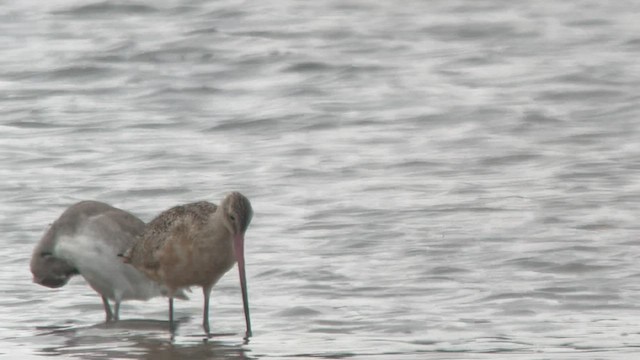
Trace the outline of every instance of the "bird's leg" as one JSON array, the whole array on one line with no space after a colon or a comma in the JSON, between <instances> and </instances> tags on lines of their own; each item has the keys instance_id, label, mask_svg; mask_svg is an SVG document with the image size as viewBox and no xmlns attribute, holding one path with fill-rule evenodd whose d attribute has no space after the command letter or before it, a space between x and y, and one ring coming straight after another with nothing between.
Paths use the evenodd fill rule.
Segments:
<instances>
[{"instance_id":1,"label":"bird's leg","mask_svg":"<svg viewBox=\"0 0 640 360\"><path fill-rule=\"evenodd\" d=\"M212 286L206 286L204 287L203 288L204 302L203 315L203 327L207 336L211 335L210 334L209 317L209 303Z\"/></svg>"},{"instance_id":2,"label":"bird's leg","mask_svg":"<svg viewBox=\"0 0 640 360\"><path fill-rule=\"evenodd\" d=\"M173 334L175 331L175 326L173 316L173 297L169 297L169 322L170 332Z\"/></svg>"},{"instance_id":3,"label":"bird's leg","mask_svg":"<svg viewBox=\"0 0 640 360\"><path fill-rule=\"evenodd\" d=\"M121 302L121 300L117 299L115 300L114 311L114 316L113 314L114 321L118 321L119 319L119 314Z\"/></svg>"},{"instance_id":4,"label":"bird's leg","mask_svg":"<svg viewBox=\"0 0 640 360\"><path fill-rule=\"evenodd\" d=\"M102 296L102 299L106 315L106 322L109 322L114 319L114 316L111 309L108 299L104 296Z\"/></svg>"}]
</instances>

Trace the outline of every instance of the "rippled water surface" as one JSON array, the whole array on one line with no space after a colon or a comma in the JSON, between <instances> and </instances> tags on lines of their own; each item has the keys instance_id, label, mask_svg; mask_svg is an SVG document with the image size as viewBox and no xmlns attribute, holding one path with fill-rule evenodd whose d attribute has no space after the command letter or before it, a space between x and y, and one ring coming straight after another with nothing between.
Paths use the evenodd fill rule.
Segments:
<instances>
[{"instance_id":1,"label":"rippled water surface","mask_svg":"<svg viewBox=\"0 0 640 360\"><path fill-rule=\"evenodd\" d=\"M66 358L229 359L325 358L402 359L629 359L640 353L640 61L640 5L634 1L353 1L38 1L5 2L0 9L0 267L0 357L8 359ZM100 200L131 211L146 221L172 205L205 199L216 203L230 190L239 190L251 199L256 214L247 234L247 264L254 336L243 343L244 322L236 270L225 276L212 292L211 319L215 337L204 343L201 326L201 292L195 288L190 300L175 302L181 325L173 342L166 331L166 299L124 303L119 324L106 324L99 296L79 277L56 291L32 283L28 263L35 243L66 207L82 199Z\"/></svg>"}]
</instances>

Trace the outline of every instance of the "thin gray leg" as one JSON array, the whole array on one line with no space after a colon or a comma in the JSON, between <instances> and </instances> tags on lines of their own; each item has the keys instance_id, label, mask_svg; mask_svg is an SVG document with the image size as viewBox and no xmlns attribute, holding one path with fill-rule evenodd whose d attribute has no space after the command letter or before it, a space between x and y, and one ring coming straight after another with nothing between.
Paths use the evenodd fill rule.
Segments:
<instances>
[{"instance_id":1,"label":"thin gray leg","mask_svg":"<svg viewBox=\"0 0 640 360\"><path fill-rule=\"evenodd\" d=\"M121 300L117 300L115 301L114 310L114 320L117 321L119 320L119 314L121 302Z\"/></svg>"},{"instance_id":2,"label":"thin gray leg","mask_svg":"<svg viewBox=\"0 0 640 360\"><path fill-rule=\"evenodd\" d=\"M204 302L203 317L203 327L207 336L210 334L209 317L209 307L210 295L212 287L203 287Z\"/></svg>"},{"instance_id":3,"label":"thin gray leg","mask_svg":"<svg viewBox=\"0 0 640 360\"><path fill-rule=\"evenodd\" d=\"M114 316L111 309L108 299L104 296L102 296L102 299L106 315L106 322L108 322L114 319Z\"/></svg>"},{"instance_id":4,"label":"thin gray leg","mask_svg":"<svg viewBox=\"0 0 640 360\"><path fill-rule=\"evenodd\" d=\"M170 332L173 334L175 331L175 326L173 316L173 297L169 297L169 322Z\"/></svg>"}]
</instances>

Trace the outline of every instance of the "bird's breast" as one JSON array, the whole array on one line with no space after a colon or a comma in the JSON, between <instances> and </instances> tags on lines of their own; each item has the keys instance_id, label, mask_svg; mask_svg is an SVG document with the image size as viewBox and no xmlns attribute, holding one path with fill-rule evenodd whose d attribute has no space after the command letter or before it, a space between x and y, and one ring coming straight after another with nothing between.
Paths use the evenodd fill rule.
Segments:
<instances>
[{"instance_id":1,"label":"bird's breast","mask_svg":"<svg viewBox=\"0 0 640 360\"><path fill-rule=\"evenodd\" d=\"M235 258L231 239L222 239L193 233L188 236L181 236L167 243L160 258L160 275L165 283L173 288L197 285L204 286L213 284L235 264Z\"/></svg>"}]
</instances>

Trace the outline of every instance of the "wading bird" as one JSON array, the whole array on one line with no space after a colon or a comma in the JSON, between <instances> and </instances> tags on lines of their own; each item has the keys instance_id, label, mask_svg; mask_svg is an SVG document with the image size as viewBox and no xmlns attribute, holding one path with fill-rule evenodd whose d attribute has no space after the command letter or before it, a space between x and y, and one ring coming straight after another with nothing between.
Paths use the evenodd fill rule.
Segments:
<instances>
[{"instance_id":1,"label":"wading bird","mask_svg":"<svg viewBox=\"0 0 640 360\"><path fill-rule=\"evenodd\" d=\"M175 331L173 316L173 295L178 289L195 285L203 288L204 301L203 318L203 328L208 336L210 332L208 314L210 294L214 285L237 261L239 270L246 326L246 336L251 337L251 329L246 280L244 254L244 236L253 214L251 205L248 199L238 192L233 192L225 197L220 206L204 201L177 206L163 212L147 225L144 232L132 248L123 255L124 261L131 264L169 289L169 320L171 332Z\"/></svg>"},{"instance_id":2,"label":"wading bird","mask_svg":"<svg viewBox=\"0 0 640 360\"><path fill-rule=\"evenodd\" d=\"M56 288L64 286L72 276L79 274L84 277L90 286L101 295L106 315L106 321L118 320L120 305L123 300L145 300L168 293L162 286L151 280L131 265L124 264L116 255L133 246L135 237L143 233L145 225L139 218L125 211L97 201L82 201L68 208L49 228L33 251L30 266L34 282L47 287ZM108 300L114 301L113 312ZM178 291L177 296L184 297L183 291Z\"/></svg>"}]
</instances>

